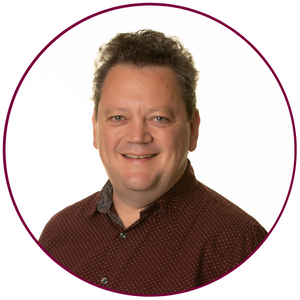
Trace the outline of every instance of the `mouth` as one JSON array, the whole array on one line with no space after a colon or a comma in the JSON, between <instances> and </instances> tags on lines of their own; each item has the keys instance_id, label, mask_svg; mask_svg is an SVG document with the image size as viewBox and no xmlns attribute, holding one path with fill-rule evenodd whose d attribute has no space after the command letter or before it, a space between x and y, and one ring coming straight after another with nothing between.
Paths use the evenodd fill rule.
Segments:
<instances>
[{"instance_id":1,"label":"mouth","mask_svg":"<svg viewBox=\"0 0 300 300\"><path fill-rule=\"evenodd\" d=\"M135 155L123 154L122 155L122 156L130 159L143 159L152 158L158 155L159 154L140 155L142 156Z\"/></svg>"}]
</instances>

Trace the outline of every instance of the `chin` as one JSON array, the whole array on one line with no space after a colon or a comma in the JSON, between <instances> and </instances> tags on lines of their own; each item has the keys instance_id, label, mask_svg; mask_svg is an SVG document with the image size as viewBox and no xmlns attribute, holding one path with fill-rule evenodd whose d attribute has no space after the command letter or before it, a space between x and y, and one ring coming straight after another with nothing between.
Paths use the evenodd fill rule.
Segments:
<instances>
[{"instance_id":1,"label":"chin","mask_svg":"<svg viewBox=\"0 0 300 300\"><path fill-rule=\"evenodd\" d=\"M137 174L133 175L133 176L128 174L128 177L127 175L124 181L123 179L123 184L127 189L135 191L145 191L149 190L154 187L158 180L156 180L150 176L145 174Z\"/></svg>"}]
</instances>

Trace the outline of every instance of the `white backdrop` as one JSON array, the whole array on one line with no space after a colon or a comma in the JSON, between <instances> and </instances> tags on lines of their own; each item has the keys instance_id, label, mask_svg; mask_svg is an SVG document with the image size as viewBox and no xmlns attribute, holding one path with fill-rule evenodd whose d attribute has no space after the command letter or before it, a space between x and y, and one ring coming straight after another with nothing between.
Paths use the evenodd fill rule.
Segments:
<instances>
[{"instance_id":1,"label":"white backdrop","mask_svg":"<svg viewBox=\"0 0 300 300\"><path fill-rule=\"evenodd\" d=\"M284 203L292 175L293 155L293 141L291 121L284 98L271 72L251 47L228 29L213 21L197 14L177 9L148 6L123 9L100 15L81 24L64 35L46 50L27 75L16 98L10 117L7 140L7 167L12 191L21 214L32 233L38 238L45 224L54 213L100 189L107 179L96 150L92 146L92 129L91 125L92 105L90 101L92 84L93 60L99 46L117 33L149 28L179 37L194 56L201 75L197 92L201 121L198 149L190 157L198 179L231 200L256 218L267 230L271 229ZM2 27L6 28L4 53L1 58L5 73L1 74L5 100L1 114L4 120L10 99L21 77L32 60L47 43L63 30L77 21L93 13L125 2L112 1L107 5L91 1L87 5L66 1L64 6L54 1L49 7L43 6L36 1L19 3L17 13L14 6L6 4L6 11L1 12L6 22ZM187 1L173 3L196 9L219 19L236 29L258 48L274 69L286 90L295 116L295 91L297 63L295 59L299 46L292 37L294 11L290 8L272 4L273 14L269 12L268 6L261 6L255 1L250 5L236 5L239 1L228 1L225 8L220 0L207 3ZM21 272L30 280L23 287L29 294L40 295L43 286L57 286L57 292L67 296L72 286L75 300L83 295L102 295L115 298L124 296L107 292L88 285L70 275L50 260L38 247L21 226L7 193L3 195L9 212L5 219L11 230L4 233L7 237L7 246L15 250L3 253L12 255L7 260L8 286L12 286L16 279L15 271ZM275 264L271 255L286 236L285 232L290 228L290 224L284 226L284 220L292 221L285 212L282 219L268 240L255 255L240 268L216 283L188 294L191 295L217 295L219 289L225 289L232 299L239 294L235 282L240 286L258 285L262 282L273 283L275 279L267 269ZM278 266L278 258L289 254L280 250L275 257ZM18 291L13 291L9 299L15 299ZM284 243L289 247L291 239L285 239ZM261 280L257 279L261 272L265 272ZM235 293L230 288L230 284L236 288ZM13 264L16 254L19 260ZM260 290L266 295L272 292ZM278 18L281 26L276 28ZM269 14L266 22L265 12ZM288 286L293 279L289 277Z\"/></svg>"}]
</instances>

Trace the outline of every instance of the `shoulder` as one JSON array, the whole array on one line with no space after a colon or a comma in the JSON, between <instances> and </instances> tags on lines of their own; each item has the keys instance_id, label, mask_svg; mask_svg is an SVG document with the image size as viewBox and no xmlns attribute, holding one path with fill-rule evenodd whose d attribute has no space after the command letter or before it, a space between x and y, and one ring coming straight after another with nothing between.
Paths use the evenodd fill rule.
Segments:
<instances>
[{"instance_id":1,"label":"shoulder","mask_svg":"<svg viewBox=\"0 0 300 300\"><path fill-rule=\"evenodd\" d=\"M100 193L99 191L95 193L65 208L57 213L51 218L49 222L56 222L63 218L64 219L70 217L75 217L79 215L89 215L93 213L96 209L97 202L99 201L101 191Z\"/></svg>"},{"instance_id":2,"label":"shoulder","mask_svg":"<svg viewBox=\"0 0 300 300\"><path fill-rule=\"evenodd\" d=\"M178 217L183 219L188 217L194 225L194 231L198 231L210 238L217 236L229 237L231 241L239 238L243 238L247 237L250 238L255 235L261 238L267 236L267 232L259 222L242 209L212 189L206 186L198 181L194 190L190 193L182 204L182 206L178 213Z\"/></svg>"},{"instance_id":3,"label":"shoulder","mask_svg":"<svg viewBox=\"0 0 300 300\"><path fill-rule=\"evenodd\" d=\"M66 229L69 227L73 227L76 223L82 219L92 215L96 210L96 206L98 201L100 197L100 193L99 191L65 208L57 213L49 220L44 229L39 239L41 245L46 248L50 241L52 236L54 235L57 230L63 227Z\"/></svg>"},{"instance_id":4,"label":"shoulder","mask_svg":"<svg viewBox=\"0 0 300 300\"><path fill-rule=\"evenodd\" d=\"M197 181L197 187L192 195L192 199L191 204L198 208L196 214L202 218L209 220L214 220L214 222L225 222L223 221L231 222L235 224L240 223L240 224L259 225L257 221L245 211L229 200L212 189L201 183Z\"/></svg>"},{"instance_id":5,"label":"shoulder","mask_svg":"<svg viewBox=\"0 0 300 300\"><path fill-rule=\"evenodd\" d=\"M193 240L197 240L200 248L205 246L205 256L209 262L211 257L220 258L222 262L222 275L239 264L253 253L265 239L268 233L258 221L236 205L218 193L199 182L198 181L197 187L189 198L182 214L191 216L192 236Z\"/></svg>"}]
</instances>

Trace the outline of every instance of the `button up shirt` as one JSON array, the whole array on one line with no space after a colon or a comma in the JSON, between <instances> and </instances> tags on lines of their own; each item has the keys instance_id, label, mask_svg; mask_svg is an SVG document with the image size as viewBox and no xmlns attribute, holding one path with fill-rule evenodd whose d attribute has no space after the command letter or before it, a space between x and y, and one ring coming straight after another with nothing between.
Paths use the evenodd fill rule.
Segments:
<instances>
[{"instance_id":1,"label":"button up shirt","mask_svg":"<svg viewBox=\"0 0 300 300\"><path fill-rule=\"evenodd\" d=\"M98 286L125 293L155 295L174 293L194 288L210 282L226 274L250 256L266 237L267 232L257 221L241 209L211 189L196 180L189 161L182 178L166 193L140 212L140 218L126 229L113 207L113 188L109 180L102 190L66 208L52 217L45 227L39 241L42 246L49 255L70 271L79 277Z\"/></svg>"}]
</instances>

